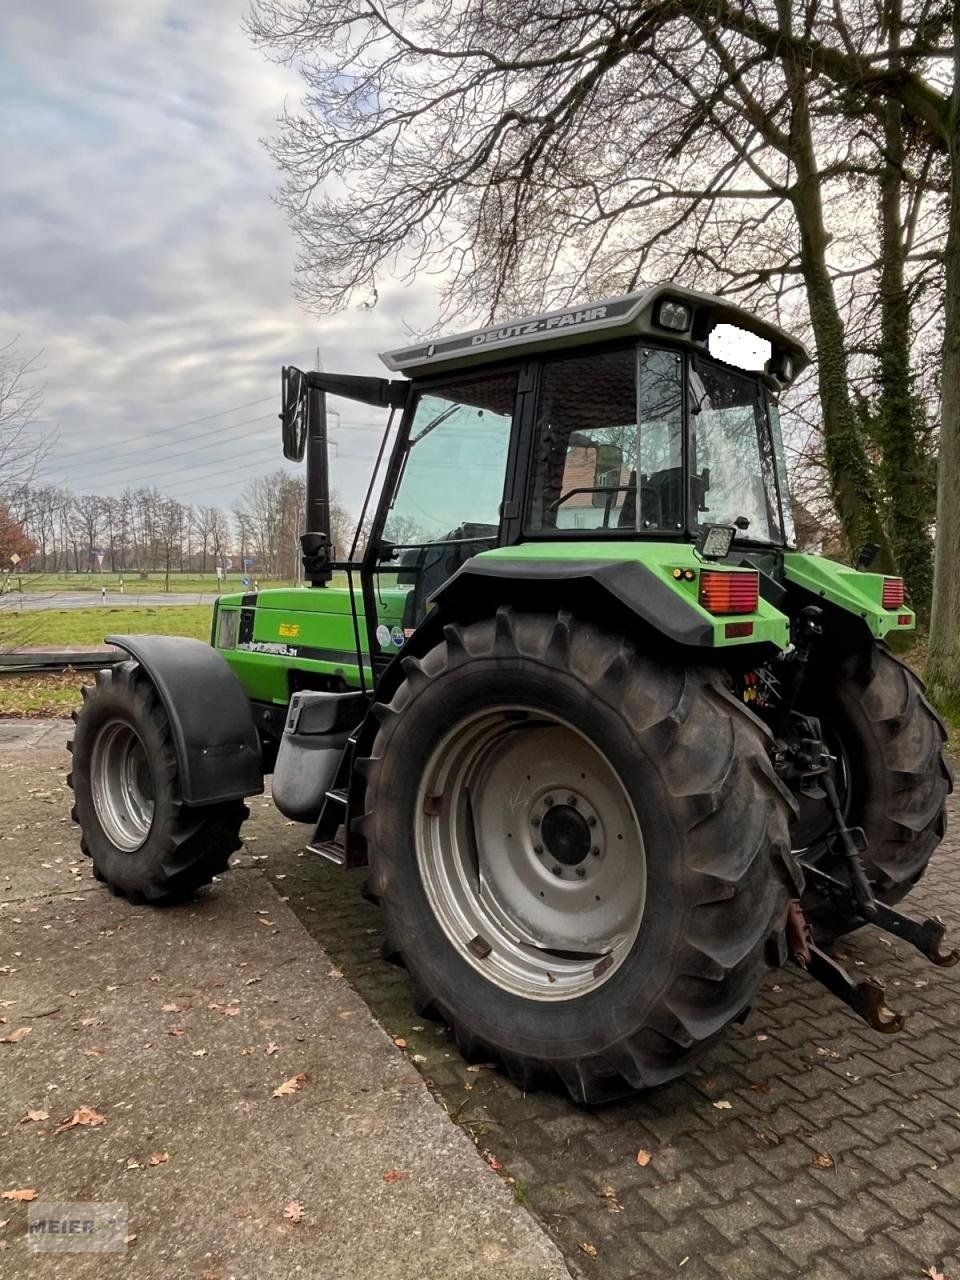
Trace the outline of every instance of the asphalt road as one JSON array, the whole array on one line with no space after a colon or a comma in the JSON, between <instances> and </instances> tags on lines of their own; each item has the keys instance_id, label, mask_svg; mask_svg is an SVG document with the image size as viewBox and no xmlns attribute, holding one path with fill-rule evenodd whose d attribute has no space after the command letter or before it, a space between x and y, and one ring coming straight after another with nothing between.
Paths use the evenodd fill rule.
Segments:
<instances>
[{"instance_id":1,"label":"asphalt road","mask_svg":"<svg viewBox=\"0 0 960 1280\"><path fill-rule=\"evenodd\" d=\"M44 610L81 609L95 607L104 603L114 608L125 605L136 606L192 605L211 604L217 599L216 593L145 593L108 591L103 601L99 591L71 591L40 593L28 593L10 592L0 595L0 611L14 612Z\"/></svg>"}]
</instances>

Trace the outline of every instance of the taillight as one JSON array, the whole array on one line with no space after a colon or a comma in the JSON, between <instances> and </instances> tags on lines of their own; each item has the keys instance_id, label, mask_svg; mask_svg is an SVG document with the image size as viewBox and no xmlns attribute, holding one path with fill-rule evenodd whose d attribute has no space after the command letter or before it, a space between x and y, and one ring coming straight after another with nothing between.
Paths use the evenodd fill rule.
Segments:
<instances>
[{"instance_id":1,"label":"taillight","mask_svg":"<svg viewBox=\"0 0 960 1280\"><path fill-rule=\"evenodd\" d=\"M699 604L712 614L748 614L756 611L759 597L759 579L756 571L733 572L710 570L704 570L700 572Z\"/></svg>"},{"instance_id":2,"label":"taillight","mask_svg":"<svg viewBox=\"0 0 960 1280\"><path fill-rule=\"evenodd\" d=\"M885 609L896 609L902 606L904 601L904 591L903 580L899 578L885 577L883 581L882 598L882 604Z\"/></svg>"}]
</instances>

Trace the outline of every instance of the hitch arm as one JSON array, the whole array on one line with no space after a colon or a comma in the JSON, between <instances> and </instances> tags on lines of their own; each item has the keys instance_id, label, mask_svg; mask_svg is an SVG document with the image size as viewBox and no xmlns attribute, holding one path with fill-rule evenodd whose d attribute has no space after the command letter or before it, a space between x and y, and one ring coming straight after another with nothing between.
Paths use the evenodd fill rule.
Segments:
<instances>
[{"instance_id":1,"label":"hitch arm","mask_svg":"<svg viewBox=\"0 0 960 1280\"><path fill-rule=\"evenodd\" d=\"M822 951L814 942L809 922L799 900L793 899L788 905L786 931L789 948L794 962L846 1004L873 1029L888 1034L899 1032L904 1024L903 1016L890 1010L885 1003L885 988L880 980L870 977L857 981L836 961Z\"/></svg>"},{"instance_id":2,"label":"hitch arm","mask_svg":"<svg viewBox=\"0 0 960 1280\"><path fill-rule=\"evenodd\" d=\"M883 930L911 944L931 962L941 967L950 967L960 962L960 950L943 951L942 944L947 929L939 917L931 917L919 922L882 903L871 894L871 909L863 914L863 918ZM852 890L849 886L817 867L805 865L804 872L807 886L838 906L845 914L850 914Z\"/></svg>"},{"instance_id":3,"label":"hitch arm","mask_svg":"<svg viewBox=\"0 0 960 1280\"><path fill-rule=\"evenodd\" d=\"M805 966L807 972L847 1005L875 1030L889 1034L899 1032L903 1027L905 1018L887 1007L885 1003L885 988L879 980L870 977L857 981L837 962L823 952L813 944L809 944L809 958Z\"/></svg>"}]
</instances>

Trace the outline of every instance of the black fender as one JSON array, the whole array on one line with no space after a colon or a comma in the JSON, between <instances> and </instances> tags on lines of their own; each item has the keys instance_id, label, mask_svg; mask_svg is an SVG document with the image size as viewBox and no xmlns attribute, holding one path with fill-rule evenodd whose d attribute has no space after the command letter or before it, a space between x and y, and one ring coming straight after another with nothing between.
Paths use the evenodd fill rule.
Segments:
<instances>
[{"instance_id":1,"label":"black fender","mask_svg":"<svg viewBox=\"0 0 960 1280\"><path fill-rule=\"evenodd\" d=\"M179 770L180 790L187 805L206 805L263 792L263 771L260 744L250 704L244 689L223 656L204 641L183 637L108 635L105 640L134 657L154 685L169 719Z\"/></svg>"},{"instance_id":2,"label":"black fender","mask_svg":"<svg viewBox=\"0 0 960 1280\"><path fill-rule=\"evenodd\" d=\"M433 607L449 616L460 617L466 609L472 614L479 604L486 614L504 602L528 607L565 608L588 617L608 617L614 611L639 622L673 646L697 649L714 646L713 626L644 563L632 560L607 560L599 556L595 559L572 560L487 558L480 557L469 560L430 598Z\"/></svg>"}]
</instances>

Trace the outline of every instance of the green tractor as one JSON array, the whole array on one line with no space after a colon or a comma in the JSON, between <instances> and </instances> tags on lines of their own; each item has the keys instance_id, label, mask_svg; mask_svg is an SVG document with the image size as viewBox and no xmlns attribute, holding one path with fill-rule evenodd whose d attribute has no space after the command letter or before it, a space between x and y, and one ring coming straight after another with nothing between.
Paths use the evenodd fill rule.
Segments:
<instances>
[{"instance_id":1,"label":"green tractor","mask_svg":"<svg viewBox=\"0 0 960 1280\"><path fill-rule=\"evenodd\" d=\"M523 1087L559 1081L576 1100L593 1104L685 1073L748 1009L771 970L796 962L880 1032L901 1028L878 980L850 976L820 945L869 922L912 944L936 964L953 964L940 920L914 921L894 908L922 875L942 836L950 776L943 757L944 731L917 678L884 643L916 625L899 578L869 572L870 546L854 568L796 550L776 397L809 362L804 348L783 331L720 299L670 285L415 345L384 355L390 379L283 370L282 429L286 457L307 462L307 513L301 553L309 587L224 596L214 611L211 643L164 637L109 636L127 655L87 690L72 745L75 816L96 877L133 901L160 904L183 898L226 870L248 808L269 774L279 811L313 828L309 849L346 868L367 867L366 893L382 907L386 957L408 967L418 1009L447 1023L466 1057L498 1060ZM331 394L390 411L359 526L366 538L338 561L329 538L326 399ZM760 359L718 359L717 345L734 330Z\"/></svg>"}]
</instances>

